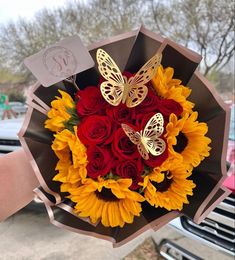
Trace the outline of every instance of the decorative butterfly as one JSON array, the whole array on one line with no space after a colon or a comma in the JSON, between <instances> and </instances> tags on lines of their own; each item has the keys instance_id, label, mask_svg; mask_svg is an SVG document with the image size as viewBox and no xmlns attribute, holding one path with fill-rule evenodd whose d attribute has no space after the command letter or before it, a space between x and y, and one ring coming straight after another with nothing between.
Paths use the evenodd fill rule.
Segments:
<instances>
[{"instance_id":1,"label":"decorative butterfly","mask_svg":"<svg viewBox=\"0 0 235 260\"><path fill-rule=\"evenodd\" d=\"M161 113L157 113L153 116L152 116L145 126L144 131L137 132L129 126L125 124L121 124L122 128L127 136L128 136L131 142L137 145L138 150L143 159L148 160L149 158L149 153L150 153L155 156L159 156L160 155L164 152L166 148L166 144L164 140L158 137L161 136L164 131L164 121L163 117Z\"/></svg>"},{"instance_id":2,"label":"decorative butterfly","mask_svg":"<svg viewBox=\"0 0 235 260\"><path fill-rule=\"evenodd\" d=\"M103 82L100 87L101 88L101 92L105 100L110 104L114 106L118 106L121 102L125 104L128 108L134 107L140 104L145 98L148 92L148 88L144 85L151 80L155 74L157 69L161 62L162 55L158 54L154 55L150 60L146 62L140 70L132 77L127 80L127 77L123 76L120 70L112 58L102 49L97 49L97 55L98 68L101 74L107 81Z\"/></svg>"}]
</instances>

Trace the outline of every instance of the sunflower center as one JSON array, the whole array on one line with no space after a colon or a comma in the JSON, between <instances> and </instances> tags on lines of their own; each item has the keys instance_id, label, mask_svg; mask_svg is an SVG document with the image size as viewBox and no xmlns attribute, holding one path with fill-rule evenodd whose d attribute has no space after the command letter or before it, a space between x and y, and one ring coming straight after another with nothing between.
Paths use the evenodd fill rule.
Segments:
<instances>
[{"instance_id":1,"label":"sunflower center","mask_svg":"<svg viewBox=\"0 0 235 260\"><path fill-rule=\"evenodd\" d=\"M99 190L95 191L96 195L99 199L101 199L105 201L118 201L119 199L112 193L111 189L103 188L102 188L101 192L97 191Z\"/></svg>"},{"instance_id":2,"label":"sunflower center","mask_svg":"<svg viewBox=\"0 0 235 260\"><path fill-rule=\"evenodd\" d=\"M165 174L164 175L164 179L163 181L159 183L152 181L152 183L157 190L157 191L162 192L164 192L168 190L171 185L172 181L172 176L170 171L165 171L161 173Z\"/></svg>"},{"instance_id":3,"label":"sunflower center","mask_svg":"<svg viewBox=\"0 0 235 260\"><path fill-rule=\"evenodd\" d=\"M181 131L177 137L177 143L178 144L174 145L174 151L178 152L176 153L181 153L185 148L188 144L188 140L186 136L185 136Z\"/></svg>"}]
</instances>

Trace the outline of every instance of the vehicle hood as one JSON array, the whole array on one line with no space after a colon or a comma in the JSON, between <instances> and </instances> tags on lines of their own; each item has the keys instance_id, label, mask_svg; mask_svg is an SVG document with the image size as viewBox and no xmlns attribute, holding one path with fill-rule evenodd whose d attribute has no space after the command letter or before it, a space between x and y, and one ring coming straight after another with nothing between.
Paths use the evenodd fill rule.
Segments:
<instances>
[{"instance_id":1,"label":"vehicle hood","mask_svg":"<svg viewBox=\"0 0 235 260\"><path fill-rule=\"evenodd\" d=\"M11 139L15 140L19 138L18 137L17 135L20 130L21 127L23 123L24 118L22 116L21 118L13 119L1 120L0 123L0 139Z\"/></svg>"}]
</instances>

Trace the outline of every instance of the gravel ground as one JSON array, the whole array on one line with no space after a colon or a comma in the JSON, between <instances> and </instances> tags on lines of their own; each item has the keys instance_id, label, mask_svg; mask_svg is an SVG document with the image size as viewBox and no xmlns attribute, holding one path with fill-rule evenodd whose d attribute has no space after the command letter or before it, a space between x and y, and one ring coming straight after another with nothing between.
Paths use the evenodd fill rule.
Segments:
<instances>
[{"instance_id":1,"label":"gravel ground","mask_svg":"<svg viewBox=\"0 0 235 260\"><path fill-rule=\"evenodd\" d=\"M144 241L144 242L131 252L128 256L124 257L124 259L122 260L137 260L135 259L142 260L150 260L148 259L155 260L163 260L163 259L159 254L157 250L156 245L153 240L154 239L148 238Z\"/></svg>"},{"instance_id":2,"label":"gravel ground","mask_svg":"<svg viewBox=\"0 0 235 260\"><path fill-rule=\"evenodd\" d=\"M121 259L131 252L137 246L143 242L146 238L151 236L151 231L145 233L129 243L119 248L113 248L110 242L60 229L49 223L49 220L46 212L39 212L26 209L24 209L19 212L2 223L0 223L0 259L3 260L42 260L68 260L66 259L77 260L112 260Z\"/></svg>"},{"instance_id":3,"label":"gravel ground","mask_svg":"<svg viewBox=\"0 0 235 260\"><path fill-rule=\"evenodd\" d=\"M158 245L163 238L169 238L173 241L181 244L190 251L204 259L215 260L231 260L233 258L220 253L187 238L168 226L164 227L157 232L148 231L130 242L119 248L113 248L111 243L106 241L60 229L50 224L46 211L39 211L25 208L7 220L0 224L0 260L76 260L117 260L121 259L132 260L150 260L161 259L157 253L153 240Z\"/></svg>"}]
</instances>

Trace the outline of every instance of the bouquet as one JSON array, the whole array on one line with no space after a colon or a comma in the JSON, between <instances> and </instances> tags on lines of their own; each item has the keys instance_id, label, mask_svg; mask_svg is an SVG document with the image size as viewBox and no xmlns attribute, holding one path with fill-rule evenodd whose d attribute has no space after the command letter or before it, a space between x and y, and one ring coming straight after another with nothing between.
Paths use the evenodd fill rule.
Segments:
<instances>
[{"instance_id":1,"label":"bouquet","mask_svg":"<svg viewBox=\"0 0 235 260\"><path fill-rule=\"evenodd\" d=\"M226 167L224 159L227 142L229 111L201 74L195 70L202 57L189 50L142 28L138 31L134 31L94 45L90 47L90 53L95 63L95 67L87 68L73 76L71 68L75 63L69 64L60 76L63 79L47 88L38 83L32 88L28 103L30 107L23 127L19 135L23 146L29 158L41 185L35 192L44 201L52 223L60 227L110 240L119 246L149 228L158 229L177 216L184 214L199 224L214 207L228 195L229 191L221 186L226 176ZM60 69L58 65L51 70L55 74L56 69Z\"/></svg>"}]
</instances>

